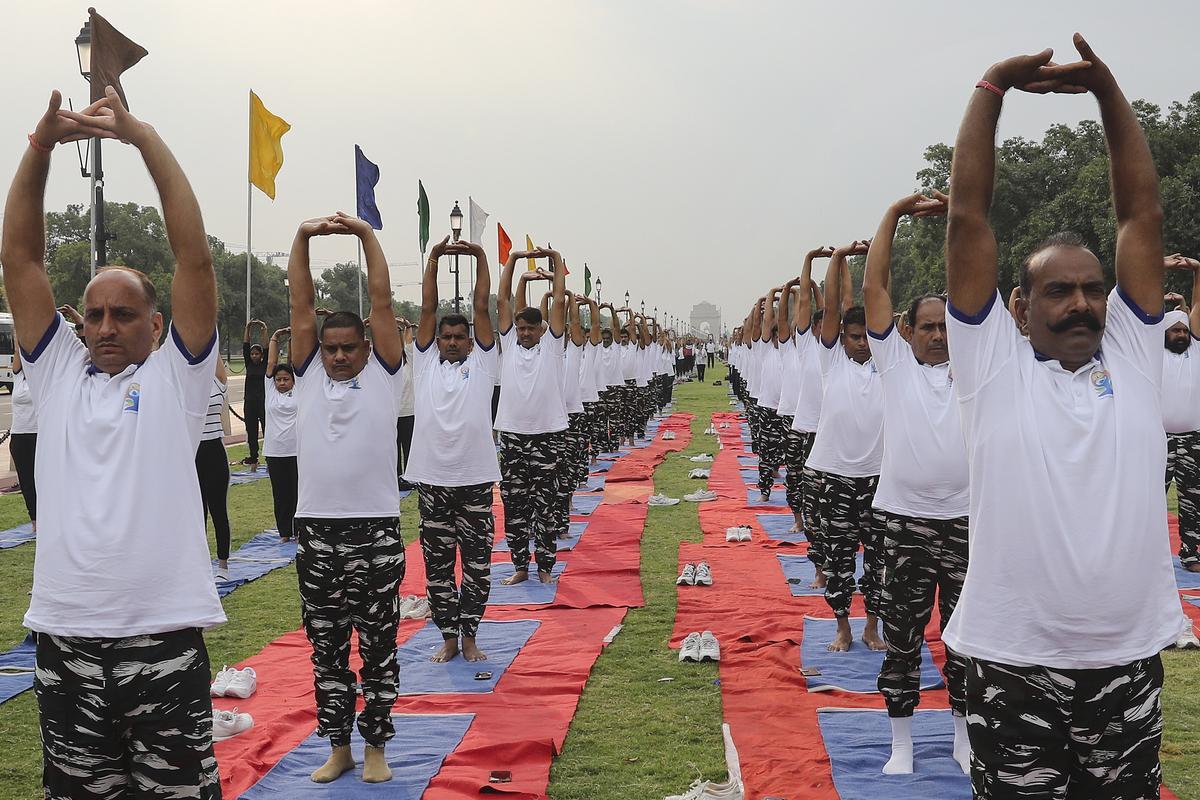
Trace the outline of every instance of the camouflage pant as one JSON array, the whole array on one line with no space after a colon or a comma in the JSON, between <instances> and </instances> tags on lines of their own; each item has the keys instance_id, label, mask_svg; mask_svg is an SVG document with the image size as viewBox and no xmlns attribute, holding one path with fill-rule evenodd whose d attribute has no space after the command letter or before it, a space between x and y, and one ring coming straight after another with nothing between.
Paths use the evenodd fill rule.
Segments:
<instances>
[{"instance_id":1,"label":"camouflage pant","mask_svg":"<svg viewBox=\"0 0 1200 800\"><path fill-rule=\"evenodd\" d=\"M567 433L567 454L569 458L564 461L564 480L570 484L569 491L573 493L578 484L586 480L590 461L589 454L589 442L590 436L586 408L584 412L572 413L568 415L569 426Z\"/></svg>"},{"instance_id":2,"label":"camouflage pant","mask_svg":"<svg viewBox=\"0 0 1200 800\"><path fill-rule=\"evenodd\" d=\"M968 521L966 517L947 520L917 518L892 514L881 510L876 513L884 524L882 585L880 610L884 637L888 645L878 680L878 689L884 696L890 717L910 717L919 702L921 656L925 629L930 620L936 591L942 631L953 612L959 598L968 563ZM947 647L944 674L952 710L962 716L966 713L965 687L967 660Z\"/></svg>"},{"instance_id":3,"label":"camouflage pant","mask_svg":"<svg viewBox=\"0 0 1200 800\"><path fill-rule=\"evenodd\" d=\"M637 391L634 381L629 380L621 390L620 402L618 407L620 423L620 435L622 439L633 439L637 432L637 406L638 402Z\"/></svg>"},{"instance_id":4,"label":"camouflage pant","mask_svg":"<svg viewBox=\"0 0 1200 800\"><path fill-rule=\"evenodd\" d=\"M540 434L500 433L501 492L505 515L505 536L510 549L512 562L518 570L527 569L530 561L529 539L534 538L538 571L550 572L556 563L556 540L563 523L560 460L565 449L565 431Z\"/></svg>"},{"instance_id":5,"label":"camouflage pant","mask_svg":"<svg viewBox=\"0 0 1200 800\"><path fill-rule=\"evenodd\" d=\"M355 716L355 677L349 666L351 629L358 633L358 649L362 662L360 673L365 708L358 716L358 729L366 743L380 747L395 734L390 712L397 696L396 636L399 623L399 585L405 573L405 559L398 518L322 519L297 517L295 523L298 541L296 564L304 629L313 649L312 655L319 735L328 737L332 746L348 745Z\"/></svg>"},{"instance_id":6,"label":"camouflage pant","mask_svg":"<svg viewBox=\"0 0 1200 800\"><path fill-rule=\"evenodd\" d=\"M1038 667L1019 667L972 659L966 682L973 796L985 800L1145 800L1160 797L1161 775L1159 752L1163 724L1160 694L1163 684L1163 669L1159 655L1125 665L1094 670L1063 670Z\"/></svg>"},{"instance_id":7,"label":"camouflage pant","mask_svg":"<svg viewBox=\"0 0 1200 800\"><path fill-rule=\"evenodd\" d=\"M756 454L760 452L761 413L761 409L758 405L756 399L747 395L744 402L747 422L750 429L751 437L751 448Z\"/></svg>"},{"instance_id":8,"label":"camouflage pant","mask_svg":"<svg viewBox=\"0 0 1200 800\"><path fill-rule=\"evenodd\" d=\"M760 493L769 494L774 486L779 469L784 460L786 433L782 419L775 410L758 405L760 430L758 442L759 467L758 486Z\"/></svg>"},{"instance_id":9,"label":"camouflage pant","mask_svg":"<svg viewBox=\"0 0 1200 800\"><path fill-rule=\"evenodd\" d=\"M641 438L645 438L647 425L655 411L654 388L650 385L635 387L638 399L637 416L637 428L638 434Z\"/></svg>"},{"instance_id":10,"label":"camouflage pant","mask_svg":"<svg viewBox=\"0 0 1200 800\"><path fill-rule=\"evenodd\" d=\"M585 403L585 423L587 427L587 449L585 456L583 480L585 480L590 469L591 460L597 457L600 453L605 451L608 435L606 410L604 400Z\"/></svg>"},{"instance_id":11,"label":"camouflage pant","mask_svg":"<svg viewBox=\"0 0 1200 800\"><path fill-rule=\"evenodd\" d=\"M619 448L622 435L622 407L624 400L624 387L610 387L601 394L601 402L599 410L604 431L600 452L616 452Z\"/></svg>"},{"instance_id":12,"label":"camouflage pant","mask_svg":"<svg viewBox=\"0 0 1200 800\"><path fill-rule=\"evenodd\" d=\"M1178 500L1178 527L1180 539L1179 558L1184 565L1200 562L1200 431L1182 434L1168 434L1166 483L1168 487L1173 479L1176 485Z\"/></svg>"},{"instance_id":13,"label":"camouflage pant","mask_svg":"<svg viewBox=\"0 0 1200 800\"><path fill-rule=\"evenodd\" d=\"M221 791L212 742L212 706L209 694L210 668L203 637L197 628L117 639L63 637L37 634L35 688L39 708L43 758L44 797L68 800L113 800L143 796L220 800Z\"/></svg>"},{"instance_id":14,"label":"camouflage pant","mask_svg":"<svg viewBox=\"0 0 1200 800\"><path fill-rule=\"evenodd\" d=\"M821 497L824 487L824 473L805 466L800 474L800 485L801 503L806 537L809 542L808 557L819 569L825 563L825 548L823 536L823 522L821 516ZM810 452L816 433L805 433L807 440L806 451Z\"/></svg>"},{"instance_id":15,"label":"camouflage pant","mask_svg":"<svg viewBox=\"0 0 1200 800\"><path fill-rule=\"evenodd\" d=\"M855 575L856 554L861 543L864 553L864 574L859 587L864 597L868 614L879 615L882 528L871 506L878 477L850 478L823 472L820 511L822 524L823 572L826 578L825 599L837 617L847 616L856 586Z\"/></svg>"},{"instance_id":16,"label":"camouflage pant","mask_svg":"<svg viewBox=\"0 0 1200 800\"><path fill-rule=\"evenodd\" d=\"M813 435L792 429L793 416L782 417L785 426L784 463L787 469L786 480L786 497L789 508L795 514L802 514L804 510L802 488L802 475L807 457L812 445Z\"/></svg>"},{"instance_id":17,"label":"camouflage pant","mask_svg":"<svg viewBox=\"0 0 1200 800\"><path fill-rule=\"evenodd\" d=\"M492 508L492 482L467 486L448 487L419 484L420 540L426 568L427 593L434 621L445 638L474 638L490 594L492 549L495 529ZM462 566L461 586L455 583L455 564L460 557Z\"/></svg>"}]
</instances>

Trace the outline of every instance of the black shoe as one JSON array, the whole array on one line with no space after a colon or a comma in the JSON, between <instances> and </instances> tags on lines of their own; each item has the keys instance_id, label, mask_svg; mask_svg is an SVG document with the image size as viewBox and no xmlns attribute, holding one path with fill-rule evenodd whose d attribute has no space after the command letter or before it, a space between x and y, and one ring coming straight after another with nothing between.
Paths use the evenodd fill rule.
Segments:
<instances>
[{"instance_id":1,"label":"black shoe","mask_svg":"<svg viewBox=\"0 0 1200 800\"><path fill-rule=\"evenodd\" d=\"M399 479L398 486L400 491L410 491L416 488L413 484L403 479Z\"/></svg>"}]
</instances>

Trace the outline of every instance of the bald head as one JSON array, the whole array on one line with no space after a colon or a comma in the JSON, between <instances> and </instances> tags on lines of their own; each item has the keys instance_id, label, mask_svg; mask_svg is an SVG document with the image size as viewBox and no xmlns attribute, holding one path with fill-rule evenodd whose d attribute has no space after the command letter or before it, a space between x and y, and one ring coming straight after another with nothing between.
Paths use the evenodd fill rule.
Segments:
<instances>
[{"instance_id":1,"label":"bald head","mask_svg":"<svg viewBox=\"0 0 1200 800\"><path fill-rule=\"evenodd\" d=\"M163 318L157 310L157 298L154 286L142 272L124 267L106 267L88 285L84 294L84 337L93 362L99 370L111 375L119 374L132 364L140 364L148 358L162 334Z\"/></svg>"}]
</instances>

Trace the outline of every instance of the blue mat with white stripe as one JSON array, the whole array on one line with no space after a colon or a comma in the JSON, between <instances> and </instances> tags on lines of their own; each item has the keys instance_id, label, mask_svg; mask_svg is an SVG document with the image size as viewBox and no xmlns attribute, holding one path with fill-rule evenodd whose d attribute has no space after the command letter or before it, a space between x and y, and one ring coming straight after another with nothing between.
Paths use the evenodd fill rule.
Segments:
<instances>
[{"instance_id":1,"label":"blue mat with white stripe","mask_svg":"<svg viewBox=\"0 0 1200 800\"><path fill-rule=\"evenodd\" d=\"M344 774L334 781L326 784L313 783L309 775L329 757L329 741L313 733L285 756L253 786L241 795L242 800L276 800L280 798L301 798L316 800L368 800L372 798L386 798L390 800L419 800L449 754L458 747L474 719L474 714L408 714L392 716L396 732L395 742L386 751L388 764L392 772L392 779L386 783L368 784L361 781L361 766ZM356 728L351 735L351 751L357 763L361 765L365 744Z\"/></svg>"},{"instance_id":2,"label":"blue mat with white stripe","mask_svg":"<svg viewBox=\"0 0 1200 800\"><path fill-rule=\"evenodd\" d=\"M756 489L747 490L747 505L754 507L787 507L786 496L786 491L783 489L773 489L770 494L770 499L768 503L762 501L760 492Z\"/></svg>"},{"instance_id":3,"label":"blue mat with white stripe","mask_svg":"<svg viewBox=\"0 0 1200 800\"><path fill-rule=\"evenodd\" d=\"M510 563L494 563L491 569L492 584L487 606L548 604L555 600L558 585L558 581L548 584L541 583L536 572L536 564L531 563L528 580L515 585L505 585L501 582L514 574L516 568ZM560 579L567 565L559 559L552 570L552 575Z\"/></svg>"},{"instance_id":4,"label":"blue mat with white stripe","mask_svg":"<svg viewBox=\"0 0 1200 800\"><path fill-rule=\"evenodd\" d=\"M446 663L434 663L430 661L431 655L443 646L444 640L438 628L431 621L396 650L399 667L399 693L403 695L434 694L476 694L492 692L520 651L541 624L536 620L495 621L487 620L481 622L477 634L477 644L488 656L485 662L468 662L460 656ZM492 677L476 679L482 673L490 673Z\"/></svg>"},{"instance_id":5,"label":"blue mat with white stripe","mask_svg":"<svg viewBox=\"0 0 1200 800\"><path fill-rule=\"evenodd\" d=\"M14 648L0 654L0 704L32 688L34 683L35 653L35 644L31 634Z\"/></svg>"},{"instance_id":6,"label":"blue mat with white stripe","mask_svg":"<svg viewBox=\"0 0 1200 800\"><path fill-rule=\"evenodd\" d=\"M1177 555L1172 558L1177 585L1178 589L1200 589L1200 573L1191 572L1183 567Z\"/></svg>"},{"instance_id":7,"label":"blue mat with white stripe","mask_svg":"<svg viewBox=\"0 0 1200 800\"><path fill-rule=\"evenodd\" d=\"M569 531L569 536L564 539L557 539L556 546L557 551L571 550L578 544L589 523L585 521L571 521ZM506 539L503 537L493 545L493 552L511 552ZM530 552L533 552L533 539L531 538Z\"/></svg>"},{"instance_id":8,"label":"blue mat with white stripe","mask_svg":"<svg viewBox=\"0 0 1200 800\"><path fill-rule=\"evenodd\" d=\"M34 540L35 538L31 522L19 525L13 528L0 532L0 549L5 549L17 546Z\"/></svg>"},{"instance_id":9,"label":"blue mat with white stripe","mask_svg":"<svg viewBox=\"0 0 1200 800\"><path fill-rule=\"evenodd\" d=\"M869 649L861 640L866 622L865 618L850 617L850 625L854 637L850 649L844 652L831 652L826 648L836 635L837 620L832 618L818 618L805 616L800 660L810 692L837 690L861 694L878 693L877 682L885 653ZM944 683L940 673L934 664L928 645L923 642L921 652L921 666L920 689L925 690L943 687Z\"/></svg>"},{"instance_id":10,"label":"blue mat with white stripe","mask_svg":"<svg viewBox=\"0 0 1200 800\"><path fill-rule=\"evenodd\" d=\"M243 585L290 564L296 559L297 543L295 538L285 543L280 541L277 532L270 530L257 535L246 542L232 554L229 560L228 580L216 582L218 595L224 597ZM217 563L214 558L212 565L215 572Z\"/></svg>"},{"instance_id":11,"label":"blue mat with white stripe","mask_svg":"<svg viewBox=\"0 0 1200 800\"><path fill-rule=\"evenodd\" d=\"M808 586L816 578L816 568L806 555L787 555L776 553L792 596L824 596L824 590L811 588ZM856 567L855 572L856 580L860 580L864 570L861 552L856 555Z\"/></svg>"},{"instance_id":12,"label":"blue mat with white stripe","mask_svg":"<svg viewBox=\"0 0 1200 800\"><path fill-rule=\"evenodd\" d=\"M571 508L570 513L573 515L587 516L593 513L598 506L602 503L603 497L599 495L573 494L571 502Z\"/></svg>"},{"instance_id":13,"label":"blue mat with white stripe","mask_svg":"<svg viewBox=\"0 0 1200 800\"><path fill-rule=\"evenodd\" d=\"M757 520L770 540L796 544L807 541L804 532L793 532L789 530L795 523L794 517L789 514L756 514Z\"/></svg>"}]
</instances>

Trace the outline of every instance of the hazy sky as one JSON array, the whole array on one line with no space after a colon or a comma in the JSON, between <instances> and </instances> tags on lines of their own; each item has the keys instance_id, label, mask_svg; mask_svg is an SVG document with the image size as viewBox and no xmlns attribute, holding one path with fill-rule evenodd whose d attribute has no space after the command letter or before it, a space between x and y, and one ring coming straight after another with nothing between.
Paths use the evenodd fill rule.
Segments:
<instances>
[{"instance_id":1,"label":"hazy sky","mask_svg":"<svg viewBox=\"0 0 1200 800\"><path fill-rule=\"evenodd\" d=\"M380 235L401 299L418 296L416 180L423 180L433 208L432 232L448 232L449 209L470 194L492 215L483 243L496 269L495 220L520 244L529 232L539 244L551 241L571 263L573 288L581 289L584 261L603 279L606 300L625 294L680 317L702 299L721 306L727 323L742 316L754 297L796 272L805 249L871 235L886 204L912 189L926 144L951 141L972 86L989 64L1005 56L1054 46L1062 61L1075 58L1070 34L1081 29L1132 97L1167 104L1200 89L1200 58L1194 40L1200 9L1195 0L1169 2L847 3L629 0L625 2L524 1L370 2L97 0L99 12L151 53L122 79L134 113L157 127L187 171L199 196L209 232L241 251L246 243L247 91L253 87L270 110L292 123L274 203L255 189L253 250L287 251L299 220L339 209L354 212L353 145L358 142L382 170L377 195L385 226ZM0 180L7 182L52 87L85 105L88 90L78 71L73 40L86 16L86 3L7 3L0 49L10 70L0 134ZM1038 136L1049 124L1097 117L1091 98L1014 95L1008 101L1000 135ZM105 147L106 197L111 200L158 203L136 152L115 142ZM88 202L73 146L56 153L46 207ZM317 265L355 258L354 241L341 238L313 248Z\"/></svg>"}]
</instances>

